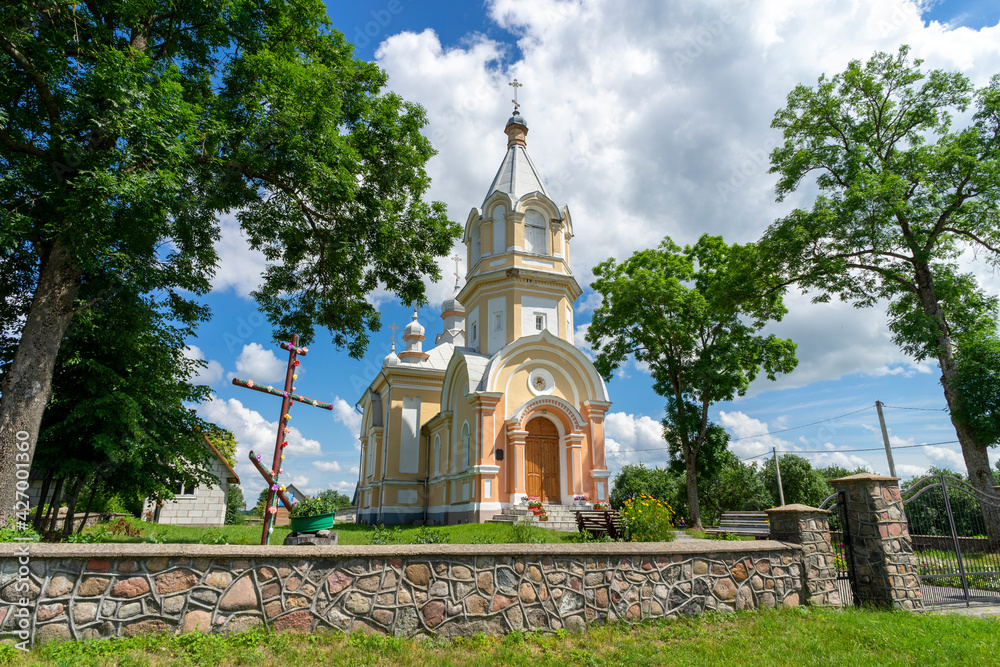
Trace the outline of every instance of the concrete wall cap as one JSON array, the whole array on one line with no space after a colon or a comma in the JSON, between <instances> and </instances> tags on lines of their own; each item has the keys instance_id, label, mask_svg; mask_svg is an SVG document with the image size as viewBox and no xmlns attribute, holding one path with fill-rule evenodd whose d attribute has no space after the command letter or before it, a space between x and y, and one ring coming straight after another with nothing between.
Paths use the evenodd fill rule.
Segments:
<instances>
[{"instance_id":1,"label":"concrete wall cap","mask_svg":"<svg viewBox=\"0 0 1000 667\"><path fill-rule=\"evenodd\" d=\"M899 481L901 478L896 477L877 475L869 473L860 473L837 479L829 480L831 484L876 481Z\"/></svg>"},{"instance_id":2,"label":"concrete wall cap","mask_svg":"<svg viewBox=\"0 0 1000 667\"><path fill-rule=\"evenodd\" d=\"M399 545L371 546L325 546L161 544L100 543L96 544L72 544L30 543L28 549L30 558L63 558L98 559L166 557L171 558L199 557L206 558L310 558L407 557L518 556L526 555L579 557L588 555L601 556L643 556L697 554L743 554L761 552L802 551L798 545L769 540L735 541L684 540L675 542L636 542L569 544ZM18 557L25 544L0 543L0 560Z\"/></svg>"},{"instance_id":3,"label":"concrete wall cap","mask_svg":"<svg viewBox=\"0 0 1000 667\"><path fill-rule=\"evenodd\" d=\"M771 508L767 510L763 510L768 514L777 513L806 513L804 512L829 514L831 510L826 510L801 504L791 504L778 507Z\"/></svg>"}]
</instances>

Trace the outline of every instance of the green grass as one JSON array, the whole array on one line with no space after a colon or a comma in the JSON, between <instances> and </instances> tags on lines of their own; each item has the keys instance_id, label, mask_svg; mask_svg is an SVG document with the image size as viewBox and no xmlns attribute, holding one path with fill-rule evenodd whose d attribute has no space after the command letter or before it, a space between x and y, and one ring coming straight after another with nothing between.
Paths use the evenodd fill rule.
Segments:
<instances>
[{"instance_id":1,"label":"green grass","mask_svg":"<svg viewBox=\"0 0 1000 667\"><path fill-rule=\"evenodd\" d=\"M225 526L214 528L202 528L148 523L137 520L127 522L139 535L127 535L120 531L116 534L108 533L114 524L100 524L83 532L89 535L101 536L99 542L128 543L160 542L165 543L260 544L261 525ZM445 543L461 544L527 542L552 543L569 542L575 534L548 530L532 526L513 526L488 524L464 524L431 528L429 532L442 536ZM376 528L361 524L338 524L333 528L338 534L338 542L342 545L371 545ZM385 533L390 544L412 544L418 542L418 536L429 531L425 528L408 526L388 529ZM289 527L276 527L271 537L270 544L281 544L290 531Z\"/></svg>"},{"instance_id":2,"label":"green grass","mask_svg":"<svg viewBox=\"0 0 1000 667\"><path fill-rule=\"evenodd\" d=\"M594 627L583 633L525 634L517 633L501 637L478 636L451 641L430 639L410 640L358 633L347 636L337 633L302 636L257 631L231 637L205 636L196 634L66 643L37 648L27 655L8 646L0 646L0 664L19 665L126 666L209 665L221 667L251 665L282 667L319 665L380 666L497 665L535 667L551 666L732 665L978 665L994 664L998 620L978 619L952 614L937 615L853 610L794 609L707 615L696 618L651 622L632 627L618 624Z\"/></svg>"}]
</instances>

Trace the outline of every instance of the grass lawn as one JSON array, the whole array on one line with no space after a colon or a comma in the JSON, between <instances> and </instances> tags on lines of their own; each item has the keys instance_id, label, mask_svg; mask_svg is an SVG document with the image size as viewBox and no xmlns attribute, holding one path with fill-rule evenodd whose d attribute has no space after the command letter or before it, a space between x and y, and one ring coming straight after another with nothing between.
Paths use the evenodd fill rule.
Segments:
<instances>
[{"instance_id":1,"label":"grass lawn","mask_svg":"<svg viewBox=\"0 0 1000 667\"><path fill-rule=\"evenodd\" d=\"M458 544L528 542L558 543L570 541L577 534L553 531L532 526L513 526L497 524L467 524L426 528L409 526L377 530L373 527L361 524L338 524L334 527L341 545L366 545L374 543L407 544L430 541ZM95 536L101 542L138 543L144 542L230 544L260 544L261 525L225 526L214 528L201 528L148 523L134 519L98 525L83 532ZM274 528L270 544L281 544L290 531L287 526Z\"/></svg>"},{"instance_id":2,"label":"grass lawn","mask_svg":"<svg viewBox=\"0 0 1000 667\"><path fill-rule=\"evenodd\" d=\"M27 655L9 646L0 646L0 664L19 665L126 666L209 665L221 667L251 665L282 667L321 665L372 666L502 665L532 667L572 665L594 666L685 665L982 665L995 664L996 639L1000 624L996 619L978 619L952 614L941 615L797 608L771 611L705 615L697 618L651 622L632 627L618 624L595 627L583 633L527 634L449 640L409 640L366 634L277 635L262 631L227 637L195 634L65 643L37 648Z\"/></svg>"}]
</instances>

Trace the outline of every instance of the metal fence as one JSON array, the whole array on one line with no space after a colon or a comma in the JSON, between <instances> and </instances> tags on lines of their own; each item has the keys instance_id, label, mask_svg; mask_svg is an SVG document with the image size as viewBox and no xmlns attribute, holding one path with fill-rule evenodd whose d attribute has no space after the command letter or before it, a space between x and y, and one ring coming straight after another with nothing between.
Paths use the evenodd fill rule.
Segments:
<instances>
[{"instance_id":1,"label":"metal fence","mask_svg":"<svg viewBox=\"0 0 1000 667\"><path fill-rule=\"evenodd\" d=\"M821 505L819 509L828 509L832 512L829 517L829 523L831 531L831 540L837 572L836 584L844 607L857 606L855 564L853 553L850 529L847 519L846 492L842 491L830 495Z\"/></svg>"}]
</instances>

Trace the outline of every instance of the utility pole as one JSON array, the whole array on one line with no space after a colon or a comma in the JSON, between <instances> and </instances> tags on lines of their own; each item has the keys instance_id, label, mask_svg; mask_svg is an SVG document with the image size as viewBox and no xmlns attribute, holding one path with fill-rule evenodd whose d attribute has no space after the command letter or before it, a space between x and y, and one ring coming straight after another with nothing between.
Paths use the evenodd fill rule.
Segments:
<instances>
[{"instance_id":1,"label":"utility pole","mask_svg":"<svg viewBox=\"0 0 1000 667\"><path fill-rule=\"evenodd\" d=\"M890 474L893 477L897 477L896 473L886 426L882 410L883 404L878 399L875 403L877 410L888 463Z\"/></svg>"},{"instance_id":2,"label":"utility pole","mask_svg":"<svg viewBox=\"0 0 1000 667\"><path fill-rule=\"evenodd\" d=\"M778 459L776 452L776 448L772 446L772 451L774 458L777 480L777 484L779 493L779 497L781 505L784 506L785 502L779 464Z\"/></svg>"}]
</instances>

